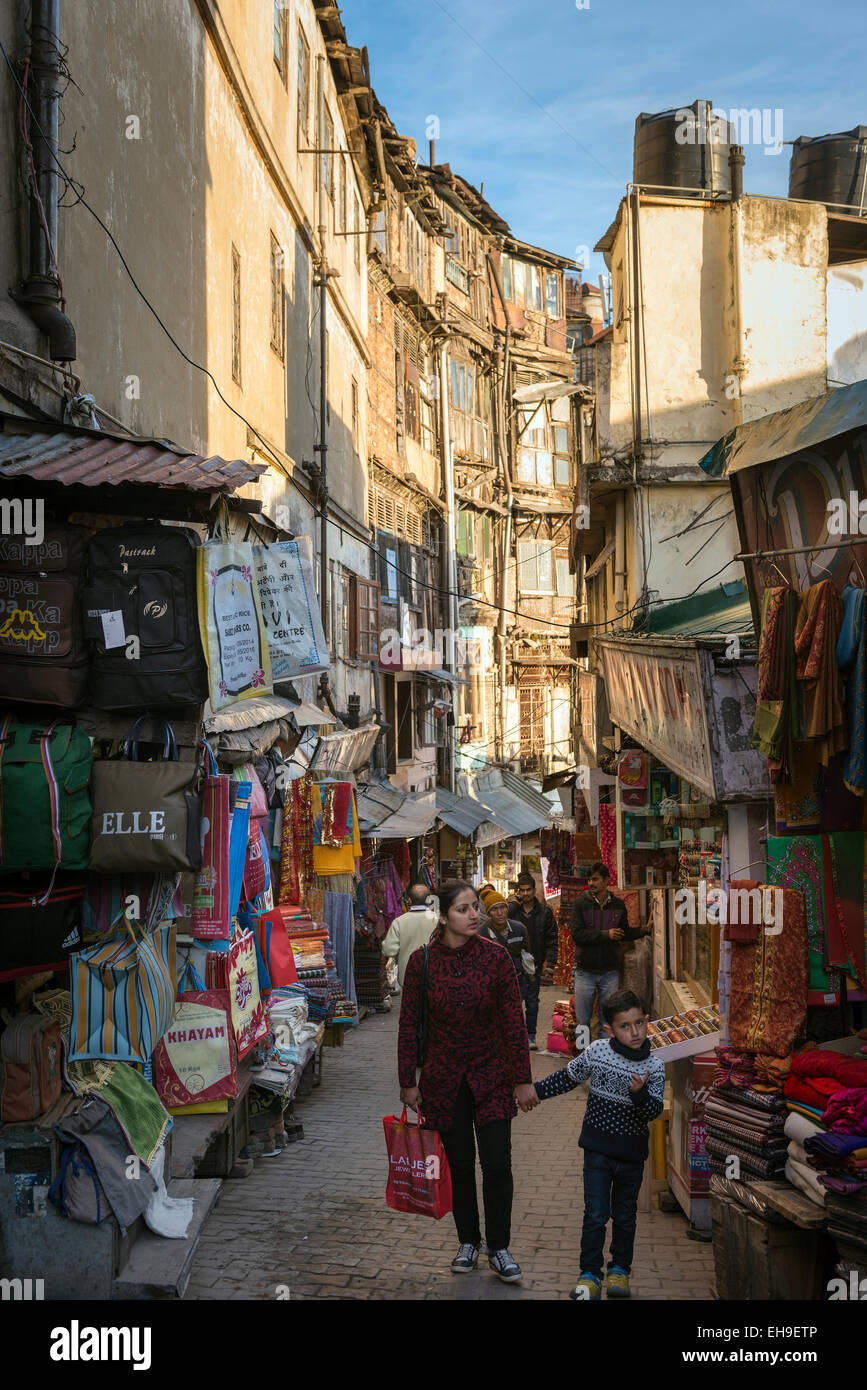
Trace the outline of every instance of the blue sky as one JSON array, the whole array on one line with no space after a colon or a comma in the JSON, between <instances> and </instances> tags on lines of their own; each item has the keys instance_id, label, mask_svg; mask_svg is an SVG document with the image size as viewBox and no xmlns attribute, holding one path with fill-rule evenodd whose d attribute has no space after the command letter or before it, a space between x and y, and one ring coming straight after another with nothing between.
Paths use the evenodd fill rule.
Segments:
<instances>
[{"instance_id":1,"label":"blue sky","mask_svg":"<svg viewBox=\"0 0 867 1390\"><path fill-rule=\"evenodd\" d=\"M630 174L635 116L711 98L717 108L782 109L784 141L867 125L867 85L864 58L867 12L863 0L835 0L794 6L790 0L735 0L697 8L678 0L593 0L535 0L344 0L342 12L350 44L368 46L373 86L400 132L418 140L420 159L427 161L426 119L439 117L437 157L477 185L520 238L573 257L579 245L593 246L613 218ZM773 156L756 145L746 147L745 188L754 192L786 196L790 147ZM600 256L590 261L590 279L603 266Z\"/></svg>"}]
</instances>

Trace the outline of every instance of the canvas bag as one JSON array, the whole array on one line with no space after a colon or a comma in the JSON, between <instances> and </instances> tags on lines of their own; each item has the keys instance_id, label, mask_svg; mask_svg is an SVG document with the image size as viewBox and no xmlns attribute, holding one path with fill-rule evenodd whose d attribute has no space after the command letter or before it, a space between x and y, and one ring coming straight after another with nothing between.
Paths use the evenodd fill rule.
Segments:
<instances>
[{"instance_id":1,"label":"canvas bag","mask_svg":"<svg viewBox=\"0 0 867 1390\"><path fill-rule=\"evenodd\" d=\"M231 787L233 777L219 773L217 761L207 741L203 740L202 746L210 766L201 794L202 822L202 865L196 877L191 923L191 934L198 939L229 939L231 932L230 883Z\"/></svg>"},{"instance_id":2,"label":"canvas bag","mask_svg":"<svg viewBox=\"0 0 867 1390\"><path fill-rule=\"evenodd\" d=\"M100 531L91 538L88 549L89 582L84 597L84 628L92 648L91 703L99 709L141 709L151 707L198 706L207 694L207 675L198 622L196 559L199 539L190 528L139 523ZM103 614L114 614L114 646L108 646Z\"/></svg>"},{"instance_id":3,"label":"canvas bag","mask_svg":"<svg viewBox=\"0 0 867 1390\"><path fill-rule=\"evenodd\" d=\"M43 1015L27 1014L13 1017L0 1036L0 1119L4 1123L30 1122L46 1112L60 1098L62 1081L61 1062L61 1033L58 1021Z\"/></svg>"},{"instance_id":4,"label":"canvas bag","mask_svg":"<svg viewBox=\"0 0 867 1390\"><path fill-rule=\"evenodd\" d=\"M297 983L297 971L291 940L288 934L285 909L275 907L268 911L257 913L254 918L254 926L261 951L265 959L273 987L279 987Z\"/></svg>"},{"instance_id":5,"label":"canvas bag","mask_svg":"<svg viewBox=\"0 0 867 1390\"><path fill-rule=\"evenodd\" d=\"M67 968L70 953L82 946L82 917L85 889L85 879L59 876L45 890L44 874L32 880L18 876L0 879L0 980L6 980L44 970L58 970Z\"/></svg>"},{"instance_id":6,"label":"canvas bag","mask_svg":"<svg viewBox=\"0 0 867 1390\"><path fill-rule=\"evenodd\" d=\"M154 1084L161 1101L168 1108L210 1102L236 1096L238 1092L230 1000L226 991L206 990L198 974L188 962L181 976L174 1017L154 1051ZM189 990L183 986L188 976L192 985Z\"/></svg>"},{"instance_id":7,"label":"canvas bag","mask_svg":"<svg viewBox=\"0 0 867 1390\"><path fill-rule=\"evenodd\" d=\"M0 869L57 868L82 869L87 866L91 803L88 788L93 761L89 736L69 723L22 723L7 714L0 725Z\"/></svg>"},{"instance_id":8,"label":"canvas bag","mask_svg":"<svg viewBox=\"0 0 867 1390\"><path fill-rule=\"evenodd\" d=\"M330 669L330 653L324 635L319 602L313 578L311 539L303 536L269 545L252 545L257 586L270 655L273 679L277 681Z\"/></svg>"},{"instance_id":9,"label":"canvas bag","mask_svg":"<svg viewBox=\"0 0 867 1390\"><path fill-rule=\"evenodd\" d=\"M240 1061L268 1032L267 1016L261 997L258 980L258 970L253 932L238 932L232 942L228 954L208 952L206 982L208 989L229 989L233 1029Z\"/></svg>"},{"instance_id":10,"label":"canvas bag","mask_svg":"<svg viewBox=\"0 0 867 1390\"><path fill-rule=\"evenodd\" d=\"M111 1214L111 1207L100 1182L90 1156L82 1143L64 1145L58 1172L48 1191L48 1200L69 1219L87 1224L98 1225Z\"/></svg>"},{"instance_id":11,"label":"canvas bag","mask_svg":"<svg viewBox=\"0 0 867 1390\"><path fill-rule=\"evenodd\" d=\"M146 1063L172 1020L175 997L176 963L175 923L168 923L147 934L133 928L127 921L125 930L111 936L108 940L70 957L70 985L72 1012L69 1061L100 1059Z\"/></svg>"},{"instance_id":12,"label":"canvas bag","mask_svg":"<svg viewBox=\"0 0 867 1390\"><path fill-rule=\"evenodd\" d=\"M200 803L194 788L196 765L178 761L177 747L171 725L164 723L164 759L148 763L137 762L137 732L144 721L139 719L124 744L125 758L97 761L93 766L92 787L93 808L91 849L89 867L96 872L113 874L131 871L154 872L182 872L201 868Z\"/></svg>"},{"instance_id":13,"label":"canvas bag","mask_svg":"<svg viewBox=\"0 0 867 1390\"><path fill-rule=\"evenodd\" d=\"M21 536L0 536L0 699L73 708L84 700L87 688L88 656L83 631L81 609L85 552L89 533L85 528L71 525L49 525L40 544L30 544Z\"/></svg>"},{"instance_id":14,"label":"canvas bag","mask_svg":"<svg viewBox=\"0 0 867 1390\"><path fill-rule=\"evenodd\" d=\"M198 566L199 615L202 643L207 654L210 702L215 711L239 700L273 693L271 665L258 588L255 578L253 548L250 544L212 540L199 549Z\"/></svg>"},{"instance_id":15,"label":"canvas bag","mask_svg":"<svg viewBox=\"0 0 867 1390\"><path fill-rule=\"evenodd\" d=\"M386 1198L387 1206L395 1210L428 1216L438 1220L452 1210L452 1187L450 1169L440 1135L437 1131L423 1128L421 1114L417 1125L407 1124L407 1110L405 1106L401 1117L391 1116L383 1119L389 1164Z\"/></svg>"}]
</instances>

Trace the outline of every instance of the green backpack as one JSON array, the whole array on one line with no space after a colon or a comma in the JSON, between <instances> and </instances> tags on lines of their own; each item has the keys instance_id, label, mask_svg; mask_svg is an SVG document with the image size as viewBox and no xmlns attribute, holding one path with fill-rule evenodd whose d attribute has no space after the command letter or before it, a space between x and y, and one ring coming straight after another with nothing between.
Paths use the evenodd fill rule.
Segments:
<instances>
[{"instance_id":1,"label":"green backpack","mask_svg":"<svg viewBox=\"0 0 867 1390\"><path fill-rule=\"evenodd\" d=\"M23 724L7 714L0 723L0 871L45 868L83 869L87 867L91 805L88 790L92 760L91 744L87 734L70 723L48 722L40 724Z\"/></svg>"}]
</instances>

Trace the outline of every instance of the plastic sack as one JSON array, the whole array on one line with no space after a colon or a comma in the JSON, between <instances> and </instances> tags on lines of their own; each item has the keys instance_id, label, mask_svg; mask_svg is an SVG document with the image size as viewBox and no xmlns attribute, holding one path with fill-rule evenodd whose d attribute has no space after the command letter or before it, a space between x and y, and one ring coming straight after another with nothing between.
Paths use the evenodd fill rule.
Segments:
<instances>
[{"instance_id":1,"label":"plastic sack","mask_svg":"<svg viewBox=\"0 0 867 1390\"><path fill-rule=\"evenodd\" d=\"M391 1116L383 1119L389 1164L386 1198L387 1207L395 1210L427 1216L439 1220L452 1210L452 1186L450 1170L440 1135L438 1131L407 1123L407 1111L405 1106L401 1117Z\"/></svg>"},{"instance_id":2,"label":"plastic sack","mask_svg":"<svg viewBox=\"0 0 867 1390\"><path fill-rule=\"evenodd\" d=\"M273 693L271 662L254 567L253 547L246 543L210 541L198 550L198 588L200 629L208 664L210 704L215 711L239 700Z\"/></svg>"}]
</instances>

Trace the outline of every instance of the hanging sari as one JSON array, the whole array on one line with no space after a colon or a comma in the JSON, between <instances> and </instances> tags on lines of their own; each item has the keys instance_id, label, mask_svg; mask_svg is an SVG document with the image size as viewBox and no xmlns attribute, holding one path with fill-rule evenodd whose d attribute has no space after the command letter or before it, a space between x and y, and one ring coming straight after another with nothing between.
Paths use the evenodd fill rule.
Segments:
<instances>
[{"instance_id":1,"label":"hanging sari","mask_svg":"<svg viewBox=\"0 0 867 1390\"><path fill-rule=\"evenodd\" d=\"M833 755L846 747L847 742L840 676L836 661L836 652L843 614L843 604L831 579L822 581L801 593L798 605L794 637L797 677L802 687L804 702L804 739L816 743L820 763L826 765Z\"/></svg>"}]
</instances>

